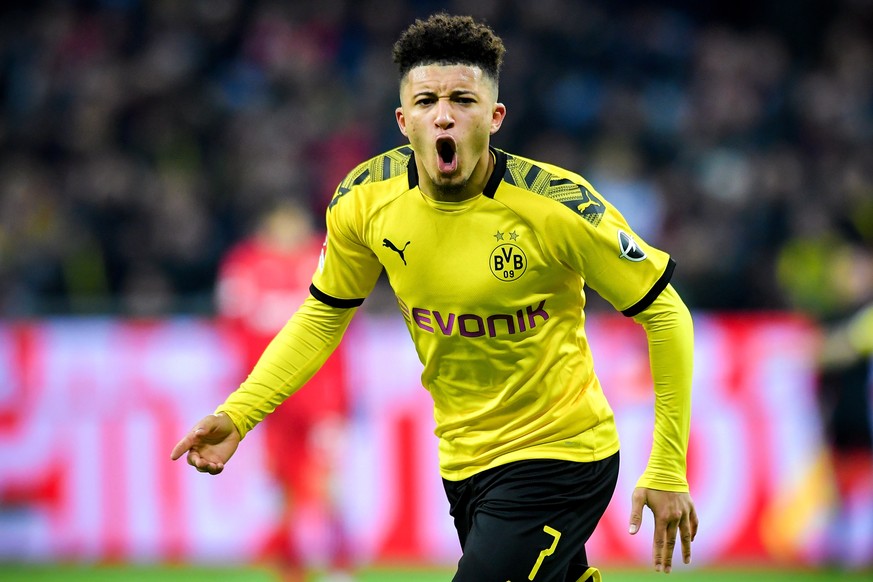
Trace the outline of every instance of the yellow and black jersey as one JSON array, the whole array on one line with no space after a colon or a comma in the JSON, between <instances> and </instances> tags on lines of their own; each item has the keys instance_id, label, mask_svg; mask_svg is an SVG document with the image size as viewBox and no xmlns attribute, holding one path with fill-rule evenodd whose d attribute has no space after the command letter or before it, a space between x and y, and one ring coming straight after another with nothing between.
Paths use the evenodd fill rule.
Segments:
<instances>
[{"instance_id":1,"label":"yellow and black jersey","mask_svg":"<svg viewBox=\"0 0 873 582\"><path fill-rule=\"evenodd\" d=\"M674 264L670 257L639 238L616 209L576 173L493 149L494 171L482 195L457 203L437 202L420 192L412 148L406 145L362 163L340 185L327 211L327 239L311 289L313 297L330 306L346 308L361 305L384 268L424 368L421 381L433 398L442 477L460 480L487 468L515 460L541 458L587 461L603 459L620 448L613 415L596 376L584 329L585 284L589 286L625 315L634 316L649 306L668 285Z\"/></svg>"}]
</instances>

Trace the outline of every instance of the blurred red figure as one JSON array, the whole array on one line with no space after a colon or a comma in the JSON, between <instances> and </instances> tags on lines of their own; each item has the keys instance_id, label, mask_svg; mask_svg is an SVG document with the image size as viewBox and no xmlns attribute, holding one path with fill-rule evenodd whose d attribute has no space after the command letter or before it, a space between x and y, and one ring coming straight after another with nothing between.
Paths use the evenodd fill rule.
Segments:
<instances>
[{"instance_id":1,"label":"blurred red figure","mask_svg":"<svg viewBox=\"0 0 873 582\"><path fill-rule=\"evenodd\" d=\"M268 467L282 492L282 514L262 553L264 559L280 562L286 580L302 580L307 566L345 569L346 547L335 501L336 467L348 406L344 386L342 352L337 349L304 389L278 408L264 422ZM245 355L245 365L251 369L271 340L308 295L312 275L317 266L324 235L313 228L310 214L295 204L283 203L265 214L258 223L254 233L231 248L220 266L216 288L216 303L220 322L240 339Z\"/></svg>"}]
</instances>

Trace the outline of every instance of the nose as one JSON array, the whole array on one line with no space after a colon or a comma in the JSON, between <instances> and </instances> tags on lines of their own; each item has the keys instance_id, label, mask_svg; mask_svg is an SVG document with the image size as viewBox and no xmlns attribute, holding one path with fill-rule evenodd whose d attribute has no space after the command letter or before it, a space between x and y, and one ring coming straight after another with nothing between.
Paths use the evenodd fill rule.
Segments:
<instances>
[{"instance_id":1,"label":"nose","mask_svg":"<svg viewBox=\"0 0 873 582\"><path fill-rule=\"evenodd\" d=\"M436 106L436 110L435 125L443 130L453 126L454 122L451 110L451 105L448 100L438 99Z\"/></svg>"}]
</instances>

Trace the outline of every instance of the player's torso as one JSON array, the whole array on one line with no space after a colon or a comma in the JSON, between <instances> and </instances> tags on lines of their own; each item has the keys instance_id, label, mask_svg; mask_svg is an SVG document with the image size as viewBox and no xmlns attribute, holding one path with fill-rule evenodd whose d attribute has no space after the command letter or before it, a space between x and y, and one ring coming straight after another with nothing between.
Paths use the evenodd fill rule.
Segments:
<instances>
[{"instance_id":1,"label":"player's torso","mask_svg":"<svg viewBox=\"0 0 873 582\"><path fill-rule=\"evenodd\" d=\"M610 410L597 383L583 329L583 263L577 257L588 252L575 231L587 225L559 202L518 184L536 172L518 173L518 180L503 180L505 169L497 174L499 185L472 199L456 204L438 203L425 196L411 179L401 175L370 184L340 189L335 201L323 272L314 284L332 297L361 297L369 282L356 288L348 273L366 263L367 281L379 266L386 272L424 368L421 381L433 396L442 475L455 480L496 464L524 458L598 459L615 451L618 445ZM576 187L577 198L585 195Z\"/></svg>"},{"instance_id":2,"label":"player's torso","mask_svg":"<svg viewBox=\"0 0 873 582\"><path fill-rule=\"evenodd\" d=\"M442 204L431 201L416 190L410 192L382 212L370 226L371 247L384 267L403 311L418 332L447 336L499 338L527 333L541 322L523 315L540 309L558 308L554 294L579 279L567 270L550 264L537 233L529 222L499 202L483 196L459 204Z\"/></svg>"}]
</instances>

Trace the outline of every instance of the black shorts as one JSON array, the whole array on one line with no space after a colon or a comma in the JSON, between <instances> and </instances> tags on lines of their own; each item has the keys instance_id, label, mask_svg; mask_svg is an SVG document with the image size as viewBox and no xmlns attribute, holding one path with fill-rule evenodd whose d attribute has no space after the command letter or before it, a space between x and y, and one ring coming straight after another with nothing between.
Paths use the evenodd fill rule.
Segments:
<instances>
[{"instance_id":1,"label":"black shorts","mask_svg":"<svg viewBox=\"0 0 873 582\"><path fill-rule=\"evenodd\" d=\"M443 481L463 553L453 582L576 582L588 569L587 557L584 546L604 513L615 489L619 470L619 457L617 453L603 460L587 463L553 460L531 460L514 462L487 470L461 481Z\"/></svg>"}]
</instances>

